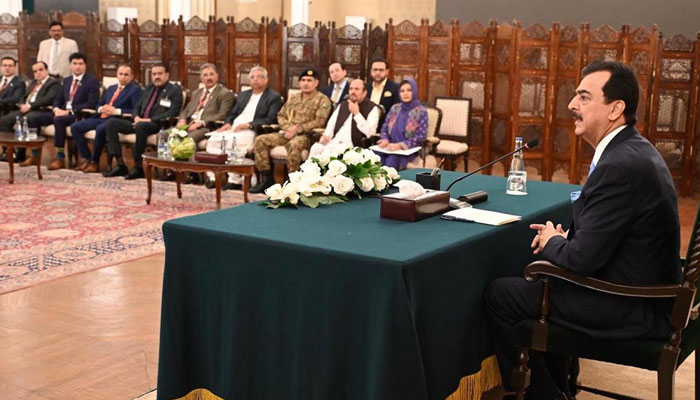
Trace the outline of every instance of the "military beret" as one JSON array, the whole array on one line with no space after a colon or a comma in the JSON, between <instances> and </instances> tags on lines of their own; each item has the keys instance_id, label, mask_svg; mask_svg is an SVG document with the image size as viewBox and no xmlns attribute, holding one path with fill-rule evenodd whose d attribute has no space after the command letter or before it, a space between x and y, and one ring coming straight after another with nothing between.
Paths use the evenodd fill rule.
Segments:
<instances>
[{"instance_id":1,"label":"military beret","mask_svg":"<svg viewBox=\"0 0 700 400\"><path fill-rule=\"evenodd\" d=\"M308 76L308 77L312 77L316 79L318 79L318 75L316 71L313 69L305 69L300 73L299 78L301 81L301 78Z\"/></svg>"}]
</instances>

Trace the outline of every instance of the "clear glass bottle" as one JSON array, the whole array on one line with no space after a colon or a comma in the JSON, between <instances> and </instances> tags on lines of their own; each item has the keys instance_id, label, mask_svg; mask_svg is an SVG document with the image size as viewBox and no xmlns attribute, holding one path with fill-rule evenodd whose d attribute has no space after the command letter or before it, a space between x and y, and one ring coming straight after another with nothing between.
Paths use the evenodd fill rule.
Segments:
<instances>
[{"instance_id":1,"label":"clear glass bottle","mask_svg":"<svg viewBox=\"0 0 700 400\"><path fill-rule=\"evenodd\" d=\"M228 162L229 163L234 163L239 160L238 159L236 151L236 140L235 136L232 136L231 139L229 148L227 148Z\"/></svg>"},{"instance_id":2,"label":"clear glass bottle","mask_svg":"<svg viewBox=\"0 0 700 400\"><path fill-rule=\"evenodd\" d=\"M165 158L168 151L167 140L166 136L167 134L165 130L161 129L158 134L157 152L158 158Z\"/></svg>"},{"instance_id":3,"label":"clear glass bottle","mask_svg":"<svg viewBox=\"0 0 700 400\"><path fill-rule=\"evenodd\" d=\"M22 130L21 134L22 138L22 140L27 140L29 132L28 121L27 116L23 117Z\"/></svg>"},{"instance_id":4,"label":"clear glass bottle","mask_svg":"<svg viewBox=\"0 0 700 400\"><path fill-rule=\"evenodd\" d=\"M527 173L525 169L523 151L521 150L513 155L507 181L506 193L510 195L527 195L527 189L526 185L527 181ZM523 141L522 137L515 137L515 148L519 148L523 146Z\"/></svg>"},{"instance_id":5,"label":"clear glass bottle","mask_svg":"<svg viewBox=\"0 0 700 400\"><path fill-rule=\"evenodd\" d=\"M16 140L21 140L22 134L22 121L20 115L17 115L16 118L15 130L14 131Z\"/></svg>"}]
</instances>

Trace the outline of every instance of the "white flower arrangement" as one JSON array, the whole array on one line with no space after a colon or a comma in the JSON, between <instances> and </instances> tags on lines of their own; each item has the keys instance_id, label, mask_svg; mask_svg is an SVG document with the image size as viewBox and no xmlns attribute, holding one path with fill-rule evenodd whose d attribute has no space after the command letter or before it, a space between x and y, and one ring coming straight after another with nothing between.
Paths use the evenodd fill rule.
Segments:
<instances>
[{"instance_id":1,"label":"white flower arrangement","mask_svg":"<svg viewBox=\"0 0 700 400\"><path fill-rule=\"evenodd\" d=\"M289 174L289 180L282 185L276 184L265 190L268 200L262 203L269 208L277 208L283 206L292 206L297 207L299 202L309 207L314 208L321 204L331 204L348 201L347 195L352 192L361 199L362 193L380 192L401 179L395 168L380 165L380 157L370 150L357 147L338 151L327 150L320 155L307 160L300 166L300 170Z\"/></svg>"}]
</instances>

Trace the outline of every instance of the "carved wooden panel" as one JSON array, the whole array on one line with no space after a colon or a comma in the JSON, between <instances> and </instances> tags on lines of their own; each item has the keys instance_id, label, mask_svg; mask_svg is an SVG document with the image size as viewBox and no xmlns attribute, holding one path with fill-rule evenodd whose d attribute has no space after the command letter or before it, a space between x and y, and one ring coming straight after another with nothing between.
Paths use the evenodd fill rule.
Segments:
<instances>
[{"instance_id":1,"label":"carved wooden panel","mask_svg":"<svg viewBox=\"0 0 700 400\"><path fill-rule=\"evenodd\" d=\"M401 36L405 35L410 36L414 36L419 34L419 29L417 25L408 20L404 20L404 21L400 23L394 27L394 31L397 36Z\"/></svg>"},{"instance_id":2,"label":"carved wooden panel","mask_svg":"<svg viewBox=\"0 0 700 400\"><path fill-rule=\"evenodd\" d=\"M526 77L521 79L520 88L519 110L518 115L525 117L545 117L546 86L546 77Z\"/></svg>"},{"instance_id":3,"label":"carved wooden panel","mask_svg":"<svg viewBox=\"0 0 700 400\"><path fill-rule=\"evenodd\" d=\"M335 50L335 60L340 62L346 65L357 65L362 63L361 55L361 45L336 45Z\"/></svg>"},{"instance_id":4,"label":"carved wooden panel","mask_svg":"<svg viewBox=\"0 0 700 400\"><path fill-rule=\"evenodd\" d=\"M298 62L311 63L313 60L313 45L308 43L289 43L287 50L287 62Z\"/></svg>"},{"instance_id":5,"label":"carved wooden panel","mask_svg":"<svg viewBox=\"0 0 700 400\"><path fill-rule=\"evenodd\" d=\"M207 22L206 22L199 17L198 16L194 16L186 23L184 27L185 31L203 31L207 29Z\"/></svg>"},{"instance_id":6,"label":"carved wooden panel","mask_svg":"<svg viewBox=\"0 0 700 400\"><path fill-rule=\"evenodd\" d=\"M570 128L562 126L559 126L555 128L553 145L553 149L555 153L569 155L570 146L570 142L572 135Z\"/></svg>"},{"instance_id":7,"label":"carved wooden panel","mask_svg":"<svg viewBox=\"0 0 700 400\"><path fill-rule=\"evenodd\" d=\"M387 32L383 29L378 26L373 28L370 34L369 42L368 57L368 61L367 70L370 67L369 63L374 59L379 58L386 58L387 56L386 52L387 48Z\"/></svg>"},{"instance_id":8,"label":"carved wooden panel","mask_svg":"<svg viewBox=\"0 0 700 400\"><path fill-rule=\"evenodd\" d=\"M685 132L689 107L689 90L680 90L666 89L660 91L659 95L658 116L656 126L657 131L662 132Z\"/></svg>"},{"instance_id":9,"label":"carved wooden panel","mask_svg":"<svg viewBox=\"0 0 700 400\"><path fill-rule=\"evenodd\" d=\"M557 96L555 116L560 119L571 118L571 113L567 106L574 97L577 84L575 78L560 78L557 83Z\"/></svg>"},{"instance_id":10,"label":"carved wooden panel","mask_svg":"<svg viewBox=\"0 0 700 400\"><path fill-rule=\"evenodd\" d=\"M661 60L661 79L664 81L669 81L690 82L691 80L693 69L693 59L665 58Z\"/></svg>"},{"instance_id":11,"label":"carved wooden panel","mask_svg":"<svg viewBox=\"0 0 700 400\"><path fill-rule=\"evenodd\" d=\"M235 55L239 57L258 57L260 54L260 44L261 40L257 38L235 38Z\"/></svg>"},{"instance_id":12,"label":"carved wooden panel","mask_svg":"<svg viewBox=\"0 0 700 400\"><path fill-rule=\"evenodd\" d=\"M392 61L395 63L404 64L411 64L416 63L419 59L420 44L415 41L394 41L393 44L394 48L393 59Z\"/></svg>"},{"instance_id":13,"label":"carved wooden panel","mask_svg":"<svg viewBox=\"0 0 700 400\"><path fill-rule=\"evenodd\" d=\"M663 45L663 50L669 52L689 52L693 51L693 44L691 40L685 36L681 34L677 34L668 39L664 40Z\"/></svg>"},{"instance_id":14,"label":"carved wooden panel","mask_svg":"<svg viewBox=\"0 0 700 400\"><path fill-rule=\"evenodd\" d=\"M533 69L546 70L548 67L548 48L540 47L529 47L522 50L520 61L520 68L525 69Z\"/></svg>"},{"instance_id":15,"label":"carved wooden panel","mask_svg":"<svg viewBox=\"0 0 700 400\"><path fill-rule=\"evenodd\" d=\"M493 95L494 105L494 112L501 114L508 114L508 106L510 101L509 82L509 78L508 74L504 73L496 73L494 81L494 91Z\"/></svg>"},{"instance_id":16,"label":"carved wooden panel","mask_svg":"<svg viewBox=\"0 0 700 400\"><path fill-rule=\"evenodd\" d=\"M208 55L208 38L203 36L184 36L184 56L197 55Z\"/></svg>"},{"instance_id":17,"label":"carved wooden panel","mask_svg":"<svg viewBox=\"0 0 700 400\"><path fill-rule=\"evenodd\" d=\"M241 21L236 24L236 32L247 33L257 33L260 28L259 24L247 17Z\"/></svg>"},{"instance_id":18,"label":"carved wooden panel","mask_svg":"<svg viewBox=\"0 0 700 400\"><path fill-rule=\"evenodd\" d=\"M469 64L475 64L482 65L486 64L487 60L487 54L484 50L484 46L480 43L459 43L459 59L460 63Z\"/></svg>"},{"instance_id":19,"label":"carved wooden panel","mask_svg":"<svg viewBox=\"0 0 700 400\"><path fill-rule=\"evenodd\" d=\"M662 139L656 140L655 146L670 169L680 169L682 166L685 140Z\"/></svg>"},{"instance_id":20,"label":"carved wooden panel","mask_svg":"<svg viewBox=\"0 0 700 400\"><path fill-rule=\"evenodd\" d=\"M485 72L469 71L469 72L460 72L460 83L461 81L459 96L472 99L472 111L483 110L485 101Z\"/></svg>"},{"instance_id":21,"label":"carved wooden panel","mask_svg":"<svg viewBox=\"0 0 700 400\"><path fill-rule=\"evenodd\" d=\"M447 96L449 83L447 70L432 69L428 69L428 102L432 104L436 96Z\"/></svg>"},{"instance_id":22,"label":"carved wooden panel","mask_svg":"<svg viewBox=\"0 0 700 400\"><path fill-rule=\"evenodd\" d=\"M293 26L288 29L288 36L295 38L313 38L313 28L301 23Z\"/></svg>"},{"instance_id":23,"label":"carved wooden panel","mask_svg":"<svg viewBox=\"0 0 700 400\"><path fill-rule=\"evenodd\" d=\"M18 44L18 33L17 29L0 29L0 46L14 46Z\"/></svg>"}]
</instances>

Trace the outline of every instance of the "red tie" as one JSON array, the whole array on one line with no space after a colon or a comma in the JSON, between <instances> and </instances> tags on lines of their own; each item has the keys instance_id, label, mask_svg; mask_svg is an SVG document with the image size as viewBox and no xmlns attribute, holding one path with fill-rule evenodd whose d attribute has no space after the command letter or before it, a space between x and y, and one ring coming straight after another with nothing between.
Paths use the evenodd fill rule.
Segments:
<instances>
[{"instance_id":1,"label":"red tie","mask_svg":"<svg viewBox=\"0 0 700 400\"><path fill-rule=\"evenodd\" d=\"M209 95L209 91L207 90L205 90L199 102L197 109L198 112L204 105L207 100Z\"/></svg>"},{"instance_id":2,"label":"red tie","mask_svg":"<svg viewBox=\"0 0 700 400\"><path fill-rule=\"evenodd\" d=\"M39 81L38 81L33 88L27 97L27 103L29 103L31 99L33 94L38 91L43 84L43 82Z\"/></svg>"},{"instance_id":3,"label":"red tie","mask_svg":"<svg viewBox=\"0 0 700 400\"><path fill-rule=\"evenodd\" d=\"M8 80L5 76L5 78L3 78L3 82L1 86L0 87L0 91L3 91L7 85L8 84Z\"/></svg>"},{"instance_id":4,"label":"red tie","mask_svg":"<svg viewBox=\"0 0 700 400\"><path fill-rule=\"evenodd\" d=\"M73 84L72 82L71 90L70 94L69 101L73 101L72 100L74 96L77 91L79 80L75 79L73 79Z\"/></svg>"},{"instance_id":5,"label":"red tie","mask_svg":"<svg viewBox=\"0 0 700 400\"><path fill-rule=\"evenodd\" d=\"M119 85L117 89L111 98L109 102L109 105L112 106L114 102L119 95L122 89L121 85L120 87ZM107 118L109 115L105 113L101 113L101 118Z\"/></svg>"}]
</instances>

